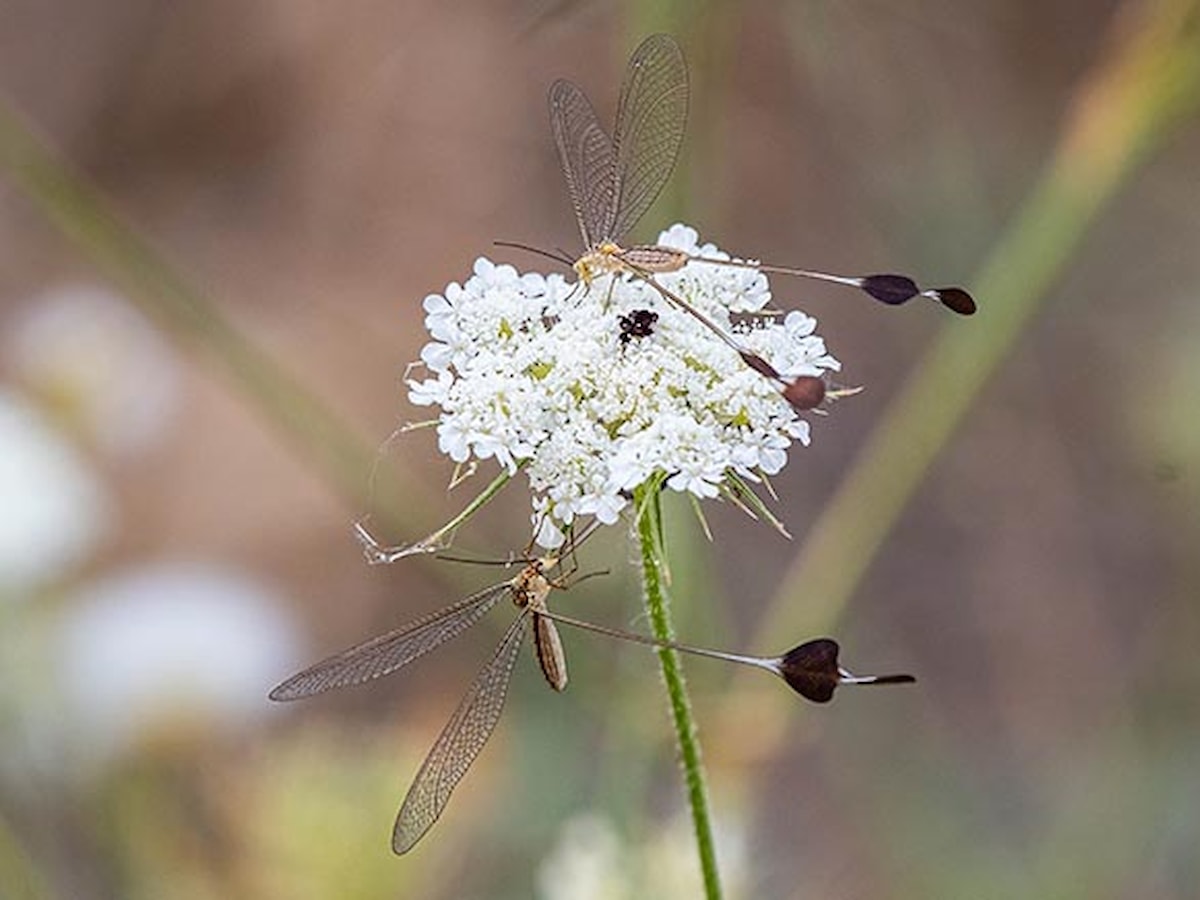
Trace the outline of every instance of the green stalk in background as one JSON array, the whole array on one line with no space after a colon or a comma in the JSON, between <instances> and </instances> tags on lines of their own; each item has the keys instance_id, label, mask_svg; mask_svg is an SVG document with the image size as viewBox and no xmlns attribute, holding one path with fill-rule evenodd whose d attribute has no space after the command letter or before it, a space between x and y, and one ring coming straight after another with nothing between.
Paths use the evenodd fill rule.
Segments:
<instances>
[{"instance_id":1,"label":"green stalk in background","mask_svg":"<svg viewBox=\"0 0 1200 900\"><path fill-rule=\"evenodd\" d=\"M113 211L105 198L52 152L14 110L0 100L0 168L28 198L97 268L128 294L150 318L182 346L195 349L221 366L239 393L253 405L357 512L362 506L367 475L376 460L376 452L342 420L271 357L229 323L215 304L170 266L156 250ZM392 489L409 499L405 509L437 509L440 505L419 480L408 478ZM414 524L394 522L397 511L384 508L379 514L389 528L411 532Z\"/></svg>"},{"instance_id":2,"label":"green stalk in background","mask_svg":"<svg viewBox=\"0 0 1200 900\"><path fill-rule=\"evenodd\" d=\"M1082 83L1053 157L972 287L981 309L972 321L948 323L865 444L843 483L810 531L762 623L755 646L774 646L781 635L816 634L831 629L911 497L993 374L1037 311L1108 203L1144 161L1195 113L1200 96L1200 2L1196 0L1139 0L1118 9L1108 51ZM744 694L740 690L730 693L728 722L740 721L733 707ZM778 695L769 708L780 716L788 698Z\"/></svg>"},{"instance_id":3,"label":"green stalk in background","mask_svg":"<svg viewBox=\"0 0 1200 900\"><path fill-rule=\"evenodd\" d=\"M4 894L12 900L49 900L54 896L45 878L38 868L37 862L29 853L5 817L0 816L0 879L11 893Z\"/></svg>"}]
</instances>

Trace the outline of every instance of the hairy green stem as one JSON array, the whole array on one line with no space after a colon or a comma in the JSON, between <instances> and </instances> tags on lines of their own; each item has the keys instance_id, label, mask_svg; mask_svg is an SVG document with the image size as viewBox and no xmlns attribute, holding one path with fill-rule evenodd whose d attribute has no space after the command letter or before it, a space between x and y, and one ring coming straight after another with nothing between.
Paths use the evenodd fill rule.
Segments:
<instances>
[{"instance_id":1,"label":"hairy green stem","mask_svg":"<svg viewBox=\"0 0 1200 900\"><path fill-rule=\"evenodd\" d=\"M666 686L679 753L684 772L705 889L705 897L711 900L722 897L714 844L707 786L695 724L678 653L672 649L662 648L658 652L663 678ZM645 605L655 637L662 641L673 641L675 637L669 608L661 534L660 484L654 482L639 489L635 497L635 505L641 511L637 521L641 553Z\"/></svg>"}]
</instances>

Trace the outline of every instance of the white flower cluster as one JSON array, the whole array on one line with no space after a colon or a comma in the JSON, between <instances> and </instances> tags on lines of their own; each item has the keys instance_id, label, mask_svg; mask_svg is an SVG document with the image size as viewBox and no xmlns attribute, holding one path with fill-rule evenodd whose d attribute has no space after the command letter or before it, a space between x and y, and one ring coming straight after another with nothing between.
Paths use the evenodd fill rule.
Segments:
<instances>
[{"instance_id":1,"label":"white flower cluster","mask_svg":"<svg viewBox=\"0 0 1200 900\"><path fill-rule=\"evenodd\" d=\"M493 458L513 472L522 464L531 482L538 544L552 548L562 541L561 529L580 515L593 515L608 525L616 521L634 488L660 473L672 489L712 498L729 471L750 480L782 470L792 440L809 443L809 426L781 395L777 384L749 368L742 358L691 316L670 304L650 285L630 276L604 276L586 289L557 275L523 274L480 257L471 278L425 299L426 325L433 339L420 355L432 378L409 382L411 403L440 406L439 448L457 462ZM815 332L816 320L796 311L781 317L761 314L771 297L766 276L757 271L691 262L678 272L654 277L788 378L840 368ZM699 246L696 230L677 224L660 235L659 244L711 258L728 258L712 245Z\"/></svg>"}]
</instances>

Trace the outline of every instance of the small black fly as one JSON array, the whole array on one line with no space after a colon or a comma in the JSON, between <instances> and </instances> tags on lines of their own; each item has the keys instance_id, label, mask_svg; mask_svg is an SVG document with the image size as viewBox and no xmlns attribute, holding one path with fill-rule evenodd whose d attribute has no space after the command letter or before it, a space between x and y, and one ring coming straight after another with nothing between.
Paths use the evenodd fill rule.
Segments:
<instances>
[{"instance_id":1,"label":"small black fly","mask_svg":"<svg viewBox=\"0 0 1200 900\"><path fill-rule=\"evenodd\" d=\"M654 326L658 319L658 314L649 310L638 309L631 311L629 315L619 316L619 323L621 331L619 338L622 346L626 346L634 339L648 337L653 333Z\"/></svg>"}]
</instances>

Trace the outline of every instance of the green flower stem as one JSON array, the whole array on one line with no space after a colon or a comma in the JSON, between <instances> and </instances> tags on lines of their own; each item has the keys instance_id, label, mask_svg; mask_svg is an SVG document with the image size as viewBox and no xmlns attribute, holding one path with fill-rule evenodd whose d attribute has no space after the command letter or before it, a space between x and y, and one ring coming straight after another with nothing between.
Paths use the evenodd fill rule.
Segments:
<instances>
[{"instance_id":1,"label":"green flower stem","mask_svg":"<svg viewBox=\"0 0 1200 900\"><path fill-rule=\"evenodd\" d=\"M695 724L678 653L662 647L658 652L663 677L667 690L680 758L683 766L705 889L706 899L716 900L722 896L717 864L706 781ZM638 532L641 550L644 591L644 601L655 637L663 641L675 640L665 584L659 497L660 484L653 482L639 489L635 497L635 507L640 510Z\"/></svg>"},{"instance_id":2,"label":"green flower stem","mask_svg":"<svg viewBox=\"0 0 1200 900\"><path fill-rule=\"evenodd\" d=\"M377 454L370 445L356 436L346 423L265 352L239 332L222 314L220 309L169 265L161 255L113 211L105 198L37 139L22 117L0 100L0 167L32 203L80 250L176 341L205 355L223 369L240 394L298 449L336 491L358 509L363 502L364 474L370 470ZM417 479L408 478L391 489L406 498L404 511L438 508L437 498ZM412 521L399 521L400 512L389 507L380 514L390 529L412 530Z\"/></svg>"}]
</instances>

